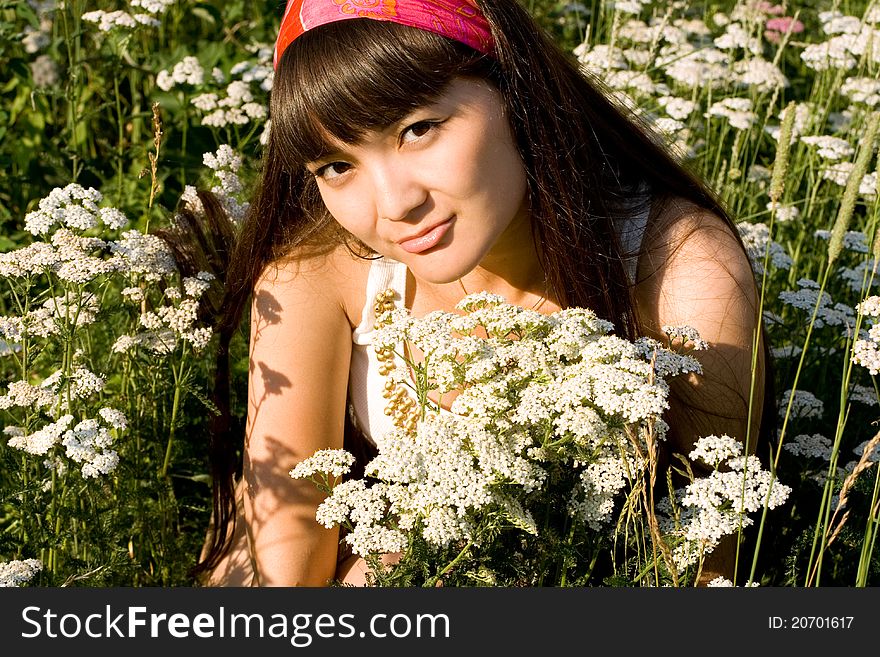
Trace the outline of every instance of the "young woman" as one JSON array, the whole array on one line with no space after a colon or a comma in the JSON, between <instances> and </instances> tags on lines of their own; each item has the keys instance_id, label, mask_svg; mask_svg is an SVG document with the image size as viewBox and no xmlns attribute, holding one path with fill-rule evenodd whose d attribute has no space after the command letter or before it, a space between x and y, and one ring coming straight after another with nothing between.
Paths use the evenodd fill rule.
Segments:
<instances>
[{"instance_id":1,"label":"young woman","mask_svg":"<svg viewBox=\"0 0 880 657\"><path fill-rule=\"evenodd\" d=\"M769 364L763 343L753 358L756 336L762 333L752 269L733 223L711 192L661 147L648 128L628 116L553 43L514 0L290 0L276 47L276 74L271 99L272 126L255 203L238 239L228 277L224 336L230 336L250 300L250 368L247 423L240 477L227 415L214 444L215 521L197 570L209 585L325 585L335 578L363 584L363 562L339 555L339 532L318 526L314 512L322 498L311 482L291 480L287 471L319 449L370 445L369 437L389 427L375 353L370 347L378 297L407 307L416 317L437 309L451 310L466 293L487 289L512 302L545 313L582 305L615 322L619 335L661 337L663 324L689 324L713 347L699 354L705 374L676 382L667 421L671 426L665 458L687 453L698 436L724 433L741 438L754 453L759 434L769 434ZM710 554L702 576L731 575L736 542L729 541Z\"/></svg>"}]
</instances>

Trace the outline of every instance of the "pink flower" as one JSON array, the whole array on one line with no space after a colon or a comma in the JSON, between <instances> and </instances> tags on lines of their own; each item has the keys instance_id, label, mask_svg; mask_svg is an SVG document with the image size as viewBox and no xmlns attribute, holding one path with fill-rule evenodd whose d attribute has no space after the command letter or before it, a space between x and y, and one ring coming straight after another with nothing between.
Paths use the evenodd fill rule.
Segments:
<instances>
[{"instance_id":1,"label":"pink flower","mask_svg":"<svg viewBox=\"0 0 880 657\"><path fill-rule=\"evenodd\" d=\"M779 43L781 39L782 35L790 31L792 34L796 33L800 33L804 31L804 25L801 21L796 20L792 17L785 16L772 18L767 21L765 25L766 29L764 35L767 40L773 43Z\"/></svg>"},{"instance_id":2,"label":"pink flower","mask_svg":"<svg viewBox=\"0 0 880 657\"><path fill-rule=\"evenodd\" d=\"M792 33L799 33L804 31L804 25L801 21L796 20L792 17L784 16L786 17L780 17L772 18L767 21L765 26L767 30L777 31L784 34L790 29Z\"/></svg>"},{"instance_id":3,"label":"pink flower","mask_svg":"<svg viewBox=\"0 0 880 657\"><path fill-rule=\"evenodd\" d=\"M784 8L780 5L772 5L771 3L764 0L761 0L755 4L755 8L765 14L770 15L779 15L784 12Z\"/></svg>"}]
</instances>

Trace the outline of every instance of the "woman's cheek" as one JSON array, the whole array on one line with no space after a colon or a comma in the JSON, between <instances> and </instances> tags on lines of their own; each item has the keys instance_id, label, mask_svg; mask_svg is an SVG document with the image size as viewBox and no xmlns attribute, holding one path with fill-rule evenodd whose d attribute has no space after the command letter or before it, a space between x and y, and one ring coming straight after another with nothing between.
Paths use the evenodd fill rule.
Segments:
<instances>
[{"instance_id":1,"label":"woman's cheek","mask_svg":"<svg viewBox=\"0 0 880 657\"><path fill-rule=\"evenodd\" d=\"M370 219L372 215L365 196L347 191L343 194L334 190L327 193L321 193L325 206L332 217L347 231L362 241L369 243L374 233Z\"/></svg>"}]
</instances>

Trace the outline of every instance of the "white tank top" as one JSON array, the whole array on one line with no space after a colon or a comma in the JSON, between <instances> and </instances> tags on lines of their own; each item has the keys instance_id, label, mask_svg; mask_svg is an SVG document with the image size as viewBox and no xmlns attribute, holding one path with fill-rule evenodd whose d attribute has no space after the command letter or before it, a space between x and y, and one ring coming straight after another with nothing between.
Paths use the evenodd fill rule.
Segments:
<instances>
[{"instance_id":1,"label":"white tank top","mask_svg":"<svg viewBox=\"0 0 880 657\"><path fill-rule=\"evenodd\" d=\"M393 421L384 411L388 401L382 396L386 379L379 373L379 362L372 345L376 315L374 308L377 294L389 288L396 292L399 301L406 298L407 267L402 263L383 256L371 261L365 293L365 300L360 322L352 334L353 349L351 359L349 385L349 413L358 428L370 440L393 429ZM638 256L646 224L649 204L645 204L644 211L624 221L618 228L625 271L631 284L635 281Z\"/></svg>"}]
</instances>

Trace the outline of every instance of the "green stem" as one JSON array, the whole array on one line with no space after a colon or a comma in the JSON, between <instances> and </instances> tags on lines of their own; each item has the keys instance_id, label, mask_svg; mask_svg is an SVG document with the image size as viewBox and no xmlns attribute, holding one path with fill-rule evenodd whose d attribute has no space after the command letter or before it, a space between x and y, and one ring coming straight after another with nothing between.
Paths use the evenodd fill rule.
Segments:
<instances>
[{"instance_id":1,"label":"green stem","mask_svg":"<svg viewBox=\"0 0 880 657\"><path fill-rule=\"evenodd\" d=\"M558 587L565 587L567 583L567 570L565 567L565 556L563 555L559 560L558 568L560 574ZM566 538L566 545L570 548L573 542L576 524L572 522Z\"/></svg>"},{"instance_id":2,"label":"green stem","mask_svg":"<svg viewBox=\"0 0 880 657\"><path fill-rule=\"evenodd\" d=\"M168 439L163 464L160 473L160 477L164 479L167 475L168 468L170 463L172 450L174 442L177 420L181 397L180 372L176 367L172 366L172 371L174 382L174 393ZM182 370L183 364L180 365Z\"/></svg>"},{"instance_id":3,"label":"green stem","mask_svg":"<svg viewBox=\"0 0 880 657\"><path fill-rule=\"evenodd\" d=\"M115 106L117 118L117 148L116 159L117 181L117 197L116 201L117 205L121 205L123 201L123 165L125 138L124 133L124 121L122 111L121 98L119 84L119 76L114 74L113 79L115 102ZM118 69L114 68L114 71Z\"/></svg>"},{"instance_id":4,"label":"green stem","mask_svg":"<svg viewBox=\"0 0 880 657\"><path fill-rule=\"evenodd\" d=\"M441 570L437 575L426 582L424 586L426 588L434 588L443 576L449 572L462 560L473 544L472 541L468 541L468 542L450 563Z\"/></svg>"},{"instance_id":5,"label":"green stem","mask_svg":"<svg viewBox=\"0 0 880 657\"><path fill-rule=\"evenodd\" d=\"M812 336L812 331L819 311L831 268L830 264L825 269L817 298L807 330L798 365L795 372L790 394L779 435L775 454L771 467L771 474L758 531L751 569L750 580L753 580L756 571L764 527L768 510L768 505L773 486L776 481L776 472L789 420L791 416L791 410L800 375L802 371L809 344Z\"/></svg>"}]
</instances>

